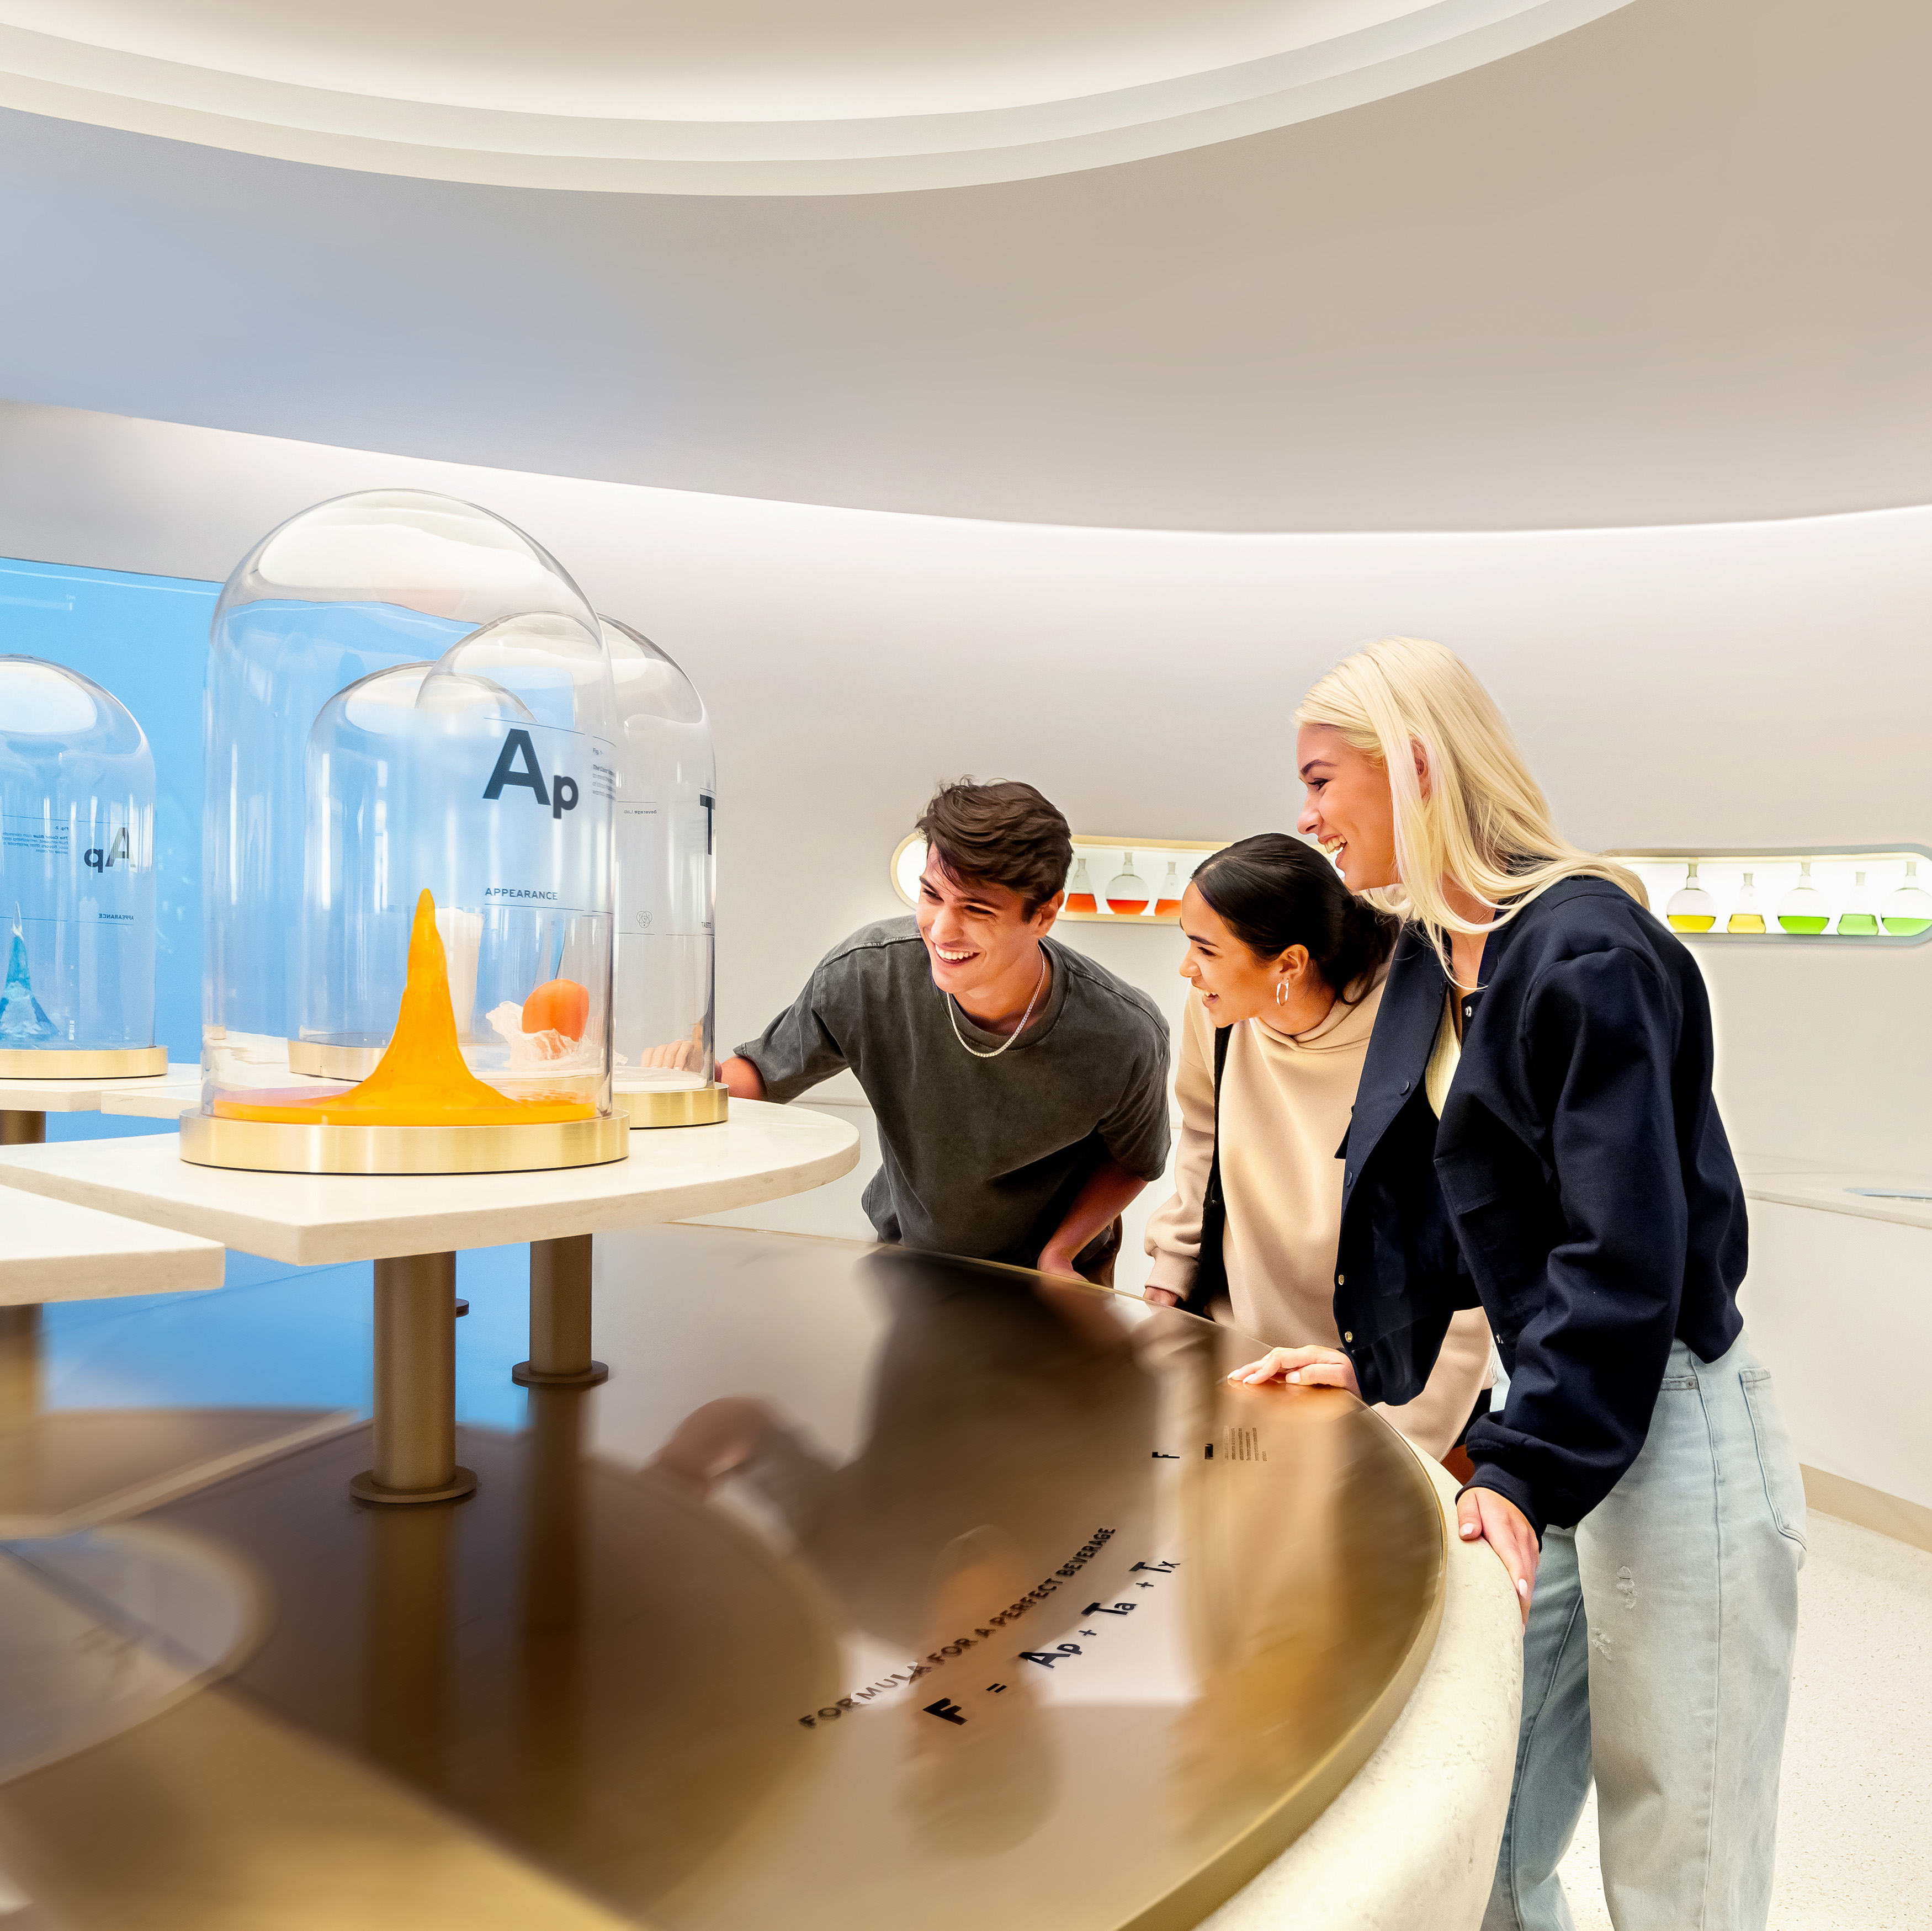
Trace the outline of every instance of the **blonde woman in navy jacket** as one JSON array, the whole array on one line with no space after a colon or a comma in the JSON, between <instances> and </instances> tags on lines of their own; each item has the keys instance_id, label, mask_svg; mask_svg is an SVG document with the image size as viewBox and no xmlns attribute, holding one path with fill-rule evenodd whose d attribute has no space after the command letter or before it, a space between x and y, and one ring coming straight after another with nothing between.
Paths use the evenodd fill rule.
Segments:
<instances>
[{"instance_id":1,"label":"blonde woman in navy jacket","mask_svg":"<svg viewBox=\"0 0 1932 1931\"><path fill-rule=\"evenodd\" d=\"M1516 1773L1484 1931L1567 1931L1571 1921L1556 1872L1595 1775L1605 1895L1616 1931L1761 1931L1766 1921L1804 1522L1801 1479L1765 1372L1751 1354L1736 1302L1747 1258L1743 1192L1712 1094L1712 1029L1702 978L1686 949L1648 911L1635 877L1562 838L1493 701L1462 662L1438 644L1390 637L1348 659L1313 688L1298 712L1298 763L1308 797L1300 826L1329 849L1349 886L1404 916L1344 1147L1344 1202L1334 1305L1343 1348L1279 1350L1238 1375L1328 1382L1392 1403L1419 1392L1454 1310L1480 1298L1510 1380L1504 1408L1471 1429L1466 1446L1476 1471L1457 1501L1461 1534L1488 1541L1512 1578L1526 1616L1524 1696Z\"/></svg>"}]
</instances>

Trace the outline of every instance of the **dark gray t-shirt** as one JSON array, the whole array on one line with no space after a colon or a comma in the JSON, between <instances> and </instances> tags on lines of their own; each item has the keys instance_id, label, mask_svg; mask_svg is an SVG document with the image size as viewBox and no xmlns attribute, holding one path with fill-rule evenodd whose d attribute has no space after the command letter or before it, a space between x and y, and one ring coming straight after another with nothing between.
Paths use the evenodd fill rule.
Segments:
<instances>
[{"instance_id":1,"label":"dark gray t-shirt","mask_svg":"<svg viewBox=\"0 0 1932 1931\"><path fill-rule=\"evenodd\" d=\"M926 1249L1031 1265L1104 1157L1152 1181L1162 1174L1168 1147L1168 1027L1154 1001L1088 958L1049 939L1053 980L1044 1011L998 1059L978 1060L962 1049L911 916L864 928L826 955L793 1006L738 1052L758 1067L769 1099L788 1102L847 1066L856 1075L878 1119L884 1164L866 1188L862 1204L880 1238ZM953 1009L963 1038L983 1052L1004 1043Z\"/></svg>"}]
</instances>

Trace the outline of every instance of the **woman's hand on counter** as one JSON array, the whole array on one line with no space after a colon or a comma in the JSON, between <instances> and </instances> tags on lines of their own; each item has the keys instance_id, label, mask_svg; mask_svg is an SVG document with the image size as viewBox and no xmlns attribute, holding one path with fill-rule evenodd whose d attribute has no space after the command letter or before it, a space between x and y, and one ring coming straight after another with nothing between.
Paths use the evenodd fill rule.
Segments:
<instances>
[{"instance_id":1,"label":"woman's hand on counter","mask_svg":"<svg viewBox=\"0 0 1932 1931\"><path fill-rule=\"evenodd\" d=\"M1486 1540L1502 1563L1516 1591L1523 1621L1527 1624L1540 1551L1536 1533L1521 1511L1501 1494L1486 1488L1466 1489L1456 1501L1460 1532L1464 1540Z\"/></svg>"},{"instance_id":2,"label":"woman's hand on counter","mask_svg":"<svg viewBox=\"0 0 1932 1931\"><path fill-rule=\"evenodd\" d=\"M1143 1298L1149 1304L1157 1307L1170 1308L1179 1306L1180 1297L1177 1292L1166 1288L1150 1286L1144 1290Z\"/></svg>"},{"instance_id":3,"label":"woman's hand on counter","mask_svg":"<svg viewBox=\"0 0 1932 1931\"><path fill-rule=\"evenodd\" d=\"M1340 1351L1320 1346L1275 1348L1258 1360L1232 1371L1228 1380L1255 1385L1276 1379L1303 1385L1324 1385L1342 1387L1359 1397L1360 1391L1352 1362Z\"/></svg>"}]
</instances>

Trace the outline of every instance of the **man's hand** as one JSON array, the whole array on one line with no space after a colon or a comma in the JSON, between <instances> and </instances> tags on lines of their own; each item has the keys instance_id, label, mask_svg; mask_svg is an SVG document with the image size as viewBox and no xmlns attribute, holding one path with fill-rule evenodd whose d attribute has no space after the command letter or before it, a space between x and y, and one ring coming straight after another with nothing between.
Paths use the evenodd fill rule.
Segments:
<instances>
[{"instance_id":1,"label":"man's hand","mask_svg":"<svg viewBox=\"0 0 1932 1931\"><path fill-rule=\"evenodd\" d=\"M1528 1621L1540 1551L1535 1531L1520 1509L1499 1493L1484 1487L1466 1489L1457 1500L1459 1530L1463 1540L1486 1540L1503 1564L1516 1592L1524 1623Z\"/></svg>"},{"instance_id":2,"label":"man's hand","mask_svg":"<svg viewBox=\"0 0 1932 1931\"><path fill-rule=\"evenodd\" d=\"M1078 1279L1082 1278L1074 1264L1075 1252L1057 1240L1043 1249L1037 1263L1038 1270L1042 1273Z\"/></svg>"},{"instance_id":3,"label":"man's hand","mask_svg":"<svg viewBox=\"0 0 1932 1931\"><path fill-rule=\"evenodd\" d=\"M1342 1387L1360 1398L1360 1387L1352 1361L1340 1351L1317 1345L1292 1348L1276 1347L1261 1359L1232 1370L1227 1379L1253 1385L1278 1380L1301 1385L1326 1385Z\"/></svg>"}]
</instances>

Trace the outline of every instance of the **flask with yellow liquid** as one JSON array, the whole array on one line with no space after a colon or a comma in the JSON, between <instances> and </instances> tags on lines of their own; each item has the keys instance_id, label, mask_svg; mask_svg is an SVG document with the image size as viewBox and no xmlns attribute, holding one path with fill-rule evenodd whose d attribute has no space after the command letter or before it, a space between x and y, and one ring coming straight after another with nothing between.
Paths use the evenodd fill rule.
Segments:
<instances>
[{"instance_id":1,"label":"flask with yellow liquid","mask_svg":"<svg viewBox=\"0 0 1932 1931\"><path fill-rule=\"evenodd\" d=\"M1726 931L1732 934L1762 934L1766 929L1765 919L1757 903L1753 873L1744 873L1742 885L1726 923Z\"/></svg>"},{"instance_id":2,"label":"flask with yellow liquid","mask_svg":"<svg viewBox=\"0 0 1932 1931\"><path fill-rule=\"evenodd\" d=\"M1676 931L1694 934L1709 932L1715 925L1717 909L1715 901L1699 880L1697 862L1688 864L1686 883L1670 900L1666 909L1666 922Z\"/></svg>"}]
</instances>

